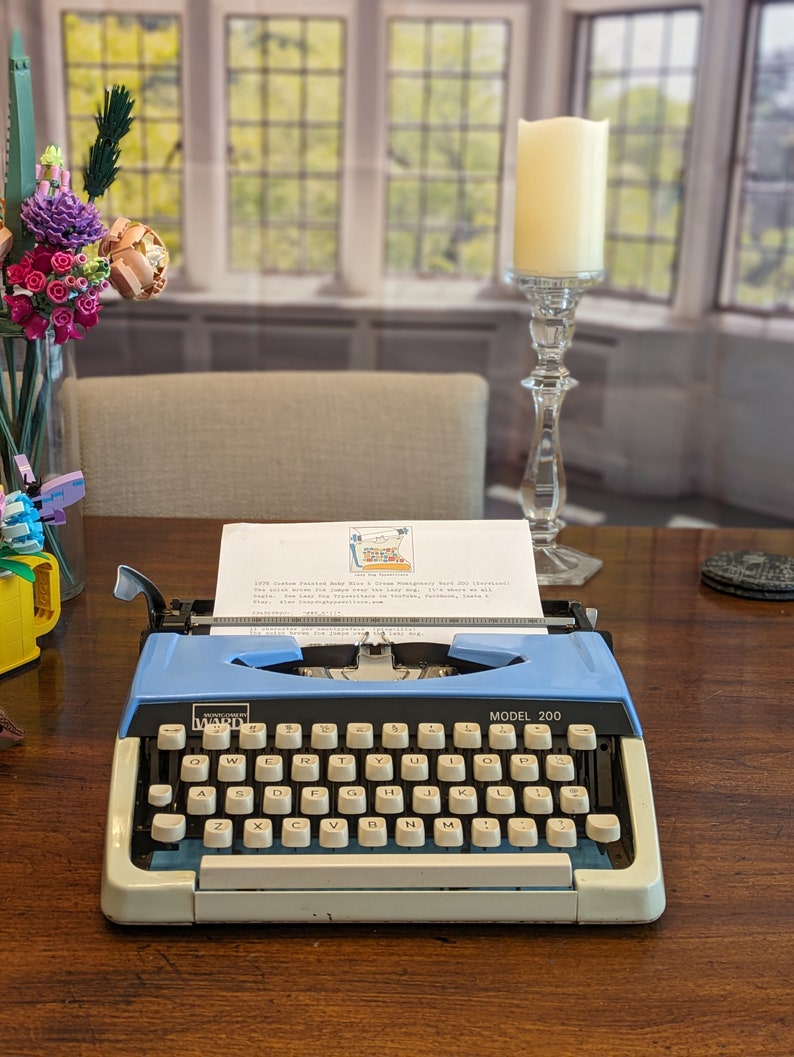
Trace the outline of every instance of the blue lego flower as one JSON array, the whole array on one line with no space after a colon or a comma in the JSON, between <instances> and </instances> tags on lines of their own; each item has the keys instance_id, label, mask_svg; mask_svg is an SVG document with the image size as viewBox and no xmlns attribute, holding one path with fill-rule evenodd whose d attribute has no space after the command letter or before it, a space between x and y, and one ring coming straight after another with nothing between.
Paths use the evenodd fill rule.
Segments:
<instances>
[{"instance_id":1,"label":"blue lego flower","mask_svg":"<svg viewBox=\"0 0 794 1057\"><path fill-rule=\"evenodd\" d=\"M39 512L29 497L21 491L15 491L5 496L5 501L0 522L0 544L18 554L31 554L40 552L44 546L44 531Z\"/></svg>"}]
</instances>

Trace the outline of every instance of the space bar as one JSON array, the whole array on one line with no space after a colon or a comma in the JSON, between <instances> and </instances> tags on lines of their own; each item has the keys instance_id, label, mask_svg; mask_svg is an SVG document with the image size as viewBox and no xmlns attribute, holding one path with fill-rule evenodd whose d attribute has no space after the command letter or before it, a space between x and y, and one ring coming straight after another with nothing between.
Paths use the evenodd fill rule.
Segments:
<instances>
[{"instance_id":1,"label":"space bar","mask_svg":"<svg viewBox=\"0 0 794 1057\"><path fill-rule=\"evenodd\" d=\"M413 854L392 853L327 855L208 855L202 857L199 878L202 890L297 890L340 889L376 890L389 889L547 888L568 888L572 882L571 862L567 853L506 853L495 854L455 855L429 853Z\"/></svg>"}]
</instances>

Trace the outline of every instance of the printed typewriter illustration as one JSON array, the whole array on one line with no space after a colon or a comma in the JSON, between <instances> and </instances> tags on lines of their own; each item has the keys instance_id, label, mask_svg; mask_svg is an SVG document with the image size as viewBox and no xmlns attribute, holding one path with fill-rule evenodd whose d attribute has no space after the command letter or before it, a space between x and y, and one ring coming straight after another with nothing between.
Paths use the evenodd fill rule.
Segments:
<instances>
[{"instance_id":1,"label":"printed typewriter illustration","mask_svg":"<svg viewBox=\"0 0 794 1057\"><path fill-rule=\"evenodd\" d=\"M613 923L654 921L664 910L665 896L650 778L640 723L606 636L594 630L594 615L575 602L543 604L549 634L460 633L450 645L384 642L373 630L359 646L300 647L290 635L210 635L212 601L165 601L156 587L137 571L121 565L115 594L124 599L144 593L150 613L138 665L120 723L113 762L102 887L102 908L108 918L119 923L480 921Z\"/></svg>"}]
</instances>

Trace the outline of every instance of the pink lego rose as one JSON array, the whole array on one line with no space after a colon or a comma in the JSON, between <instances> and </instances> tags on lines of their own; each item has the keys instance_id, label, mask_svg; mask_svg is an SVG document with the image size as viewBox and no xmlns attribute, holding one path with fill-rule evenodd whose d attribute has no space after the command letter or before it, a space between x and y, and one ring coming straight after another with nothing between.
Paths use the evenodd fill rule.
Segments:
<instances>
[{"instance_id":1,"label":"pink lego rose","mask_svg":"<svg viewBox=\"0 0 794 1057\"><path fill-rule=\"evenodd\" d=\"M51 270L51 263L55 250L39 244L26 254L23 260L28 259L31 269L38 270L46 274Z\"/></svg>"},{"instance_id":2,"label":"pink lego rose","mask_svg":"<svg viewBox=\"0 0 794 1057\"><path fill-rule=\"evenodd\" d=\"M75 301L75 321L87 330L96 325L98 321L100 306L96 304L93 310L83 310Z\"/></svg>"},{"instance_id":3,"label":"pink lego rose","mask_svg":"<svg viewBox=\"0 0 794 1057\"><path fill-rule=\"evenodd\" d=\"M54 329L55 340L58 344L62 344L69 340L74 338L81 339L82 335L75 325L75 320L74 313L71 309L64 306L59 306L53 310L52 317L52 321Z\"/></svg>"},{"instance_id":4,"label":"pink lego rose","mask_svg":"<svg viewBox=\"0 0 794 1057\"><path fill-rule=\"evenodd\" d=\"M64 275L69 272L74 265L75 259L73 255L66 251L58 251L53 254L51 260L51 269L58 275Z\"/></svg>"},{"instance_id":5,"label":"pink lego rose","mask_svg":"<svg viewBox=\"0 0 794 1057\"><path fill-rule=\"evenodd\" d=\"M7 274L8 280L11 285L17 285L24 286L28 274L30 270L30 263L24 258L17 264L8 265Z\"/></svg>"},{"instance_id":6,"label":"pink lego rose","mask_svg":"<svg viewBox=\"0 0 794 1057\"><path fill-rule=\"evenodd\" d=\"M28 274L25 283L26 289L33 293L39 293L45 289L47 282L46 277L44 273L35 269L31 269Z\"/></svg>"},{"instance_id":7,"label":"pink lego rose","mask_svg":"<svg viewBox=\"0 0 794 1057\"><path fill-rule=\"evenodd\" d=\"M56 304L63 304L70 298L70 291L66 283L59 279L55 279L50 281L47 285L46 290L47 296L52 303Z\"/></svg>"},{"instance_id":8,"label":"pink lego rose","mask_svg":"<svg viewBox=\"0 0 794 1057\"><path fill-rule=\"evenodd\" d=\"M88 314L98 311L98 296L93 292L80 293L75 302L75 306L80 312Z\"/></svg>"}]
</instances>

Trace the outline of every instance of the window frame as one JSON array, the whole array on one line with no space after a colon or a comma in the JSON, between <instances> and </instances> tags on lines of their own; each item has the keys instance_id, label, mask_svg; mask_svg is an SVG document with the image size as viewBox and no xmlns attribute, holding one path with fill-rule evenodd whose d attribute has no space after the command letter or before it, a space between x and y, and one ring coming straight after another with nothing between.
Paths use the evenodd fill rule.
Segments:
<instances>
[{"instance_id":1,"label":"window frame","mask_svg":"<svg viewBox=\"0 0 794 1057\"><path fill-rule=\"evenodd\" d=\"M700 78L695 101L679 255L678 280L671 305L648 305L623 298L601 298L596 314L603 318L641 318L659 324L688 323L711 318L740 320L743 327L762 332L786 319L720 307L732 265L742 143L746 125L743 103L751 81L745 35L752 0L508 0L294 0L287 6L283 0L135 0L135 12L178 12L182 18L183 157L187 171L183 207L185 263L180 275L174 274L168 290L191 298L299 304L363 298L380 305L465 305L476 297L481 303L510 293L501 275L511 262L517 118L532 120L581 111L581 54L574 54L576 17L635 11L698 7L702 10L701 67L709 76ZM350 18L346 44L350 73L343 112L346 126L341 208L340 280L328 283L312 277L227 276L223 225L226 214L224 157L223 37L218 28L224 13L328 14L339 11ZM387 278L382 271L385 210L386 29L389 17L502 17L512 21L498 250L499 273L493 285L461 277ZM60 14L64 9L125 13L126 0L8 0L3 31L19 25L34 63L37 136L64 142ZM584 315L597 302L588 297Z\"/></svg>"},{"instance_id":2,"label":"window frame","mask_svg":"<svg viewBox=\"0 0 794 1057\"><path fill-rule=\"evenodd\" d=\"M530 0L463 0L291 0L289 16L338 15L349 20L346 34L347 66L344 107L343 179L341 191L338 277L330 280L315 275L291 276L252 273L234 276L234 288L250 297L279 301L346 297L394 300L438 300L441 285L456 300L465 301L498 284L498 278L509 264L512 251L513 178L516 132L525 77L519 59L527 34ZM387 105L387 29L390 18L504 18L511 22L510 63L507 81L506 119L503 170L505 174L498 219L496 283L462 277L390 277L385 274ZM210 77L205 80L214 86L206 105L219 131L224 125L223 84L225 77L223 46L223 21L229 14L285 14L284 0L211 0ZM219 227L227 213L224 159L217 148L224 141L218 133L211 141L217 146L212 159L213 182L210 194L220 208L214 209L212 245L223 248L224 274L228 274L224 233ZM360 84L372 90L357 91Z\"/></svg>"},{"instance_id":3,"label":"window frame","mask_svg":"<svg viewBox=\"0 0 794 1057\"><path fill-rule=\"evenodd\" d=\"M726 100L737 99L742 71L745 0L671 0L665 4L657 0L561 0L560 13L566 24L567 51L571 58L569 98L572 113L582 113L584 84L583 73L586 56L580 51L574 55L576 17L646 11L700 8L702 13L700 48L700 68L709 70L709 77L699 77L694 102L688 170L684 182L684 200L678 250L678 274L671 302L667 305L651 305L644 302L638 312L662 319L690 320L709 316L715 309L724 243L724 229L729 189L727 179L714 181L714 171L729 174L734 140L733 104L728 105L730 121L714 120L714 115L726 112ZM630 299L612 295L604 301L624 306L636 304Z\"/></svg>"},{"instance_id":4,"label":"window frame","mask_svg":"<svg viewBox=\"0 0 794 1057\"><path fill-rule=\"evenodd\" d=\"M724 317L758 321L771 326L784 321L794 330L794 304L785 309L771 310L738 303L734 299L740 230L742 222L742 208L749 158L750 120L756 71L755 63L764 7L775 7L775 0L747 0L745 8L743 62L743 75L735 109L735 135L729 171L728 203L725 212L725 232L719 281L715 297L715 309ZM778 0L781 4L791 0Z\"/></svg>"},{"instance_id":5,"label":"window frame","mask_svg":"<svg viewBox=\"0 0 794 1057\"><path fill-rule=\"evenodd\" d=\"M337 16L347 19L344 115L343 168L345 174L341 188L339 247L339 274L337 278L252 273L236 274L230 284L223 223L228 209L222 130L225 126L224 20L228 15L285 14L284 0L210 0L209 56L210 76L204 78L205 113L210 114L216 131L211 138L214 148L210 163L211 175L204 189L204 202L214 201L209 242L222 253L223 265L219 285L250 298L280 302L343 297L385 299L391 301L437 300L441 294L463 302L500 285L499 277L509 265L512 251L513 182L516 131L524 92L524 71L519 60L527 37L531 0L449 0L292 0L288 8L290 17ZM459 277L388 277L385 273L386 194L387 32L389 19L394 17L507 19L511 22L510 63L507 81L506 119L503 170L505 175L498 218L497 271L495 282ZM193 289L203 283L195 268L186 278ZM357 91L359 84L371 87L370 91Z\"/></svg>"}]
</instances>

